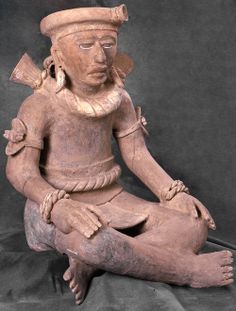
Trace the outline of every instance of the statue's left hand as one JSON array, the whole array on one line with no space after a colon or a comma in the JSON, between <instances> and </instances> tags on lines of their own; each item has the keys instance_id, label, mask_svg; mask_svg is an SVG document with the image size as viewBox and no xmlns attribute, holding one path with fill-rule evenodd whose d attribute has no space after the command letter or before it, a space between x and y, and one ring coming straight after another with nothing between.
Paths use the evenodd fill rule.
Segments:
<instances>
[{"instance_id":1,"label":"statue's left hand","mask_svg":"<svg viewBox=\"0 0 236 311\"><path fill-rule=\"evenodd\" d=\"M207 223L209 228L213 230L217 229L216 228L215 223L212 217L207 209L199 200L192 196L182 192L180 193L179 193L173 198L165 203L168 208L174 209L179 211L190 215L195 218L202 217Z\"/></svg>"}]
</instances>

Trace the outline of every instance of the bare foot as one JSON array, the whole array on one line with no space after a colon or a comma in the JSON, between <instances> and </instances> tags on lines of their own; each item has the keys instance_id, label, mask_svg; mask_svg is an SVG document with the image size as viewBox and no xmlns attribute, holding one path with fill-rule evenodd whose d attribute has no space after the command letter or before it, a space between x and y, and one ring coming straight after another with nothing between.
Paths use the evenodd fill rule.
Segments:
<instances>
[{"instance_id":1,"label":"bare foot","mask_svg":"<svg viewBox=\"0 0 236 311\"><path fill-rule=\"evenodd\" d=\"M193 265L193 270L192 281L189 286L196 288L216 286L223 286L232 284L234 282L233 275L233 269L232 265L233 259L231 251L225 250L227 251L222 251L206 254L197 255Z\"/></svg>"},{"instance_id":2,"label":"bare foot","mask_svg":"<svg viewBox=\"0 0 236 311\"><path fill-rule=\"evenodd\" d=\"M86 293L87 293L88 286L91 279L94 274L95 270L94 268L78 260L71 257L69 257L69 262L70 264L68 268L65 272L63 276L64 280L68 282L69 282L69 286L72 292L74 293L75 297L76 304L80 304L84 301Z\"/></svg>"}]
</instances>

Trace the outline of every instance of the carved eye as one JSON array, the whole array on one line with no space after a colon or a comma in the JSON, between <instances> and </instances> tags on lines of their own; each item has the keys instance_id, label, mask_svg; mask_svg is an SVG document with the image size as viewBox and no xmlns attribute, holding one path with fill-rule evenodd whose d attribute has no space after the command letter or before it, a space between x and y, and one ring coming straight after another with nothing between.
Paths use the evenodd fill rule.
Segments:
<instances>
[{"instance_id":1,"label":"carved eye","mask_svg":"<svg viewBox=\"0 0 236 311\"><path fill-rule=\"evenodd\" d=\"M91 49L93 47L93 43L82 43L78 46L82 49Z\"/></svg>"},{"instance_id":2,"label":"carved eye","mask_svg":"<svg viewBox=\"0 0 236 311\"><path fill-rule=\"evenodd\" d=\"M103 43L102 46L104 49L109 49L113 47L114 45L114 43L110 42L105 42L107 43Z\"/></svg>"}]
</instances>

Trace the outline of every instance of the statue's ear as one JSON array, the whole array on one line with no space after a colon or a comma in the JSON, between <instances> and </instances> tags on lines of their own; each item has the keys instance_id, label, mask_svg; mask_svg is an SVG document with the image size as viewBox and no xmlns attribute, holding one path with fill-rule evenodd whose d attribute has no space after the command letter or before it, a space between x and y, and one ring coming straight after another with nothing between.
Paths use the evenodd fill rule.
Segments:
<instances>
[{"instance_id":1,"label":"statue's ear","mask_svg":"<svg viewBox=\"0 0 236 311\"><path fill-rule=\"evenodd\" d=\"M50 51L51 51L51 55L53 59L55 66L55 67L59 68L60 67L64 67L63 64L64 66L63 56L61 51L57 44L54 43L51 48Z\"/></svg>"},{"instance_id":2,"label":"statue's ear","mask_svg":"<svg viewBox=\"0 0 236 311\"><path fill-rule=\"evenodd\" d=\"M114 62L113 60L113 65L115 68L122 81L124 81L128 75L133 70L134 64L133 60L126 54L124 53L118 52L115 57Z\"/></svg>"}]
</instances>

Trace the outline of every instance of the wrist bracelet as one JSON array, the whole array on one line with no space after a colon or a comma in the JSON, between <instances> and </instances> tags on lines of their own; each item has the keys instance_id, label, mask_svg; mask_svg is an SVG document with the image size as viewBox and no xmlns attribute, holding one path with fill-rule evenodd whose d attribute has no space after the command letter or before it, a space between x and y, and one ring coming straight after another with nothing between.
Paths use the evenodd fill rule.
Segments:
<instances>
[{"instance_id":1,"label":"wrist bracelet","mask_svg":"<svg viewBox=\"0 0 236 311\"><path fill-rule=\"evenodd\" d=\"M40 205L39 210L40 208L40 213L43 220L47 223L51 223L51 212L55 203L62 199L69 199L70 197L69 193L68 195L64 190L60 190L58 189L56 190L51 192L47 194L46 195L43 201Z\"/></svg>"},{"instance_id":2,"label":"wrist bracelet","mask_svg":"<svg viewBox=\"0 0 236 311\"><path fill-rule=\"evenodd\" d=\"M185 186L183 182L179 180L174 180L169 187L165 188L161 191L160 199L162 202L166 201L170 201L177 193L184 192L188 194L189 194L189 189Z\"/></svg>"}]
</instances>

